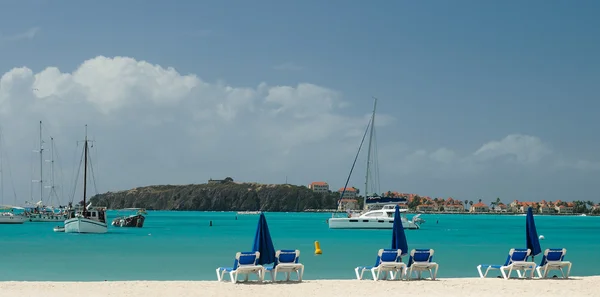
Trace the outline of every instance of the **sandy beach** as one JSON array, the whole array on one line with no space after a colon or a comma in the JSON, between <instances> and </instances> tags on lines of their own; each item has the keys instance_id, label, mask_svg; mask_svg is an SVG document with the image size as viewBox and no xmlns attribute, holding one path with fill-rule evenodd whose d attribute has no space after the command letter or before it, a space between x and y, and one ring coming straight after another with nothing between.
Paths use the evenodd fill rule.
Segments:
<instances>
[{"instance_id":1,"label":"sandy beach","mask_svg":"<svg viewBox=\"0 0 600 297\"><path fill-rule=\"evenodd\" d=\"M80 296L92 297L101 296L129 296L133 297L168 296L217 296L221 297L238 296L288 296L292 297L319 296L395 296L400 293L409 296L461 296L545 296L598 296L597 285L600 281L600 275L592 277L573 277L567 280L553 279L520 280L516 279L506 280L495 278L465 278L412 281L381 281L375 282L371 280L308 280L301 283L263 283L235 284L228 282L204 281L128 281L90 282L0 282L0 296L5 297L57 297Z\"/></svg>"}]
</instances>

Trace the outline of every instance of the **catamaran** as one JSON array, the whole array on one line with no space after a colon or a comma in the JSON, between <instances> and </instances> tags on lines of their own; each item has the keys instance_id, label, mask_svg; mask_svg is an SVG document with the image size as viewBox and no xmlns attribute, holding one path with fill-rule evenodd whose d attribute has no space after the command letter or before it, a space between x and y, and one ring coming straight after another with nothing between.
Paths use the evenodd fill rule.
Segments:
<instances>
[{"instance_id":1,"label":"catamaran","mask_svg":"<svg viewBox=\"0 0 600 297\"><path fill-rule=\"evenodd\" d=\"M365 187L365 194L363 200L363 210L358 213L354 213L349 210L346 218L333 217L328 220L329 228L332 229L393 229L395 205L406 202L406 199L402 197L383 197L379 195L378 182L377 180L379 176L378 171L375 144L375 113L378 99L374 98L374 105L372 115L364 134L356 156L354 162L355 163L368 131L369 134L369 142L367 156L367 163ZM411 221L406 218L406 209L401 209L401 218L404 229L420 229L419 223L425 222L416 214ZM340 200L344 197L348 184L351 175L355 164L354 163L342 192Z\"/></svg>"},{"instance_id":2,"label":"catamaran","mask_svg":"<svg viewBox=\"0 0 600 297\"><path fill-rule=\"evenodd\" d=\"M64 233L107 233L106 212L106 208L92 208L91 203L86 206L87 179L89 146L88 147L87 128L86 124L86 133L84 143L84 161L83 184L83 199L80 209L69 207L68 212L68 218L64 223Z\"/></svg>"}]
</instances>

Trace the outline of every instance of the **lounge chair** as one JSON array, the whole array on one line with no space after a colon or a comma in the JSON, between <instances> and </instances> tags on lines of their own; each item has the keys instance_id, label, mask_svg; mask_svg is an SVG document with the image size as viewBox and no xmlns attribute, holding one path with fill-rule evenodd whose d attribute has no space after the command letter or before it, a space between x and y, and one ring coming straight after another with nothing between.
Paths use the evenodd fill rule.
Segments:
<instances>
[{"instance_id":1,"label":"lounge chair","mask_svg":"<svg viewBox=\"0 0 600 297\"><path fill-rule=\"evenodd\" d=\"M225 273L229 274L231 282L236 283L240 274L245 274L245 281L248 281L249 274L256 274L258 278L261 283L264 279L264 272L265 268L262 266L257 264L260 254L259 252L237 252L235 258L234 262L233 267L220 267L216 269L217 277L219 281L223 280Z\"/></svg>"},{"instance_id":2,"label":"lounge chair","mask_svg":"<svg viewBox=\"0 0 600 297\"><path fill-rule=\"evenodd\" d=\"M546 278L549 271L552 270L560 270L563 278L568 278L571 270L572 263L568 261L564 261L564 257L566 253L566 249L562 248L557 249L546 249L543 256L540 265L536 269L539 278ZM565 275L563 268L568 268Z\"/></svg>"},{"instance_id":3,"label":"lounge chair","mask_svg":"<svg viewBox=\"0 0 600 297\"><path fill-rule=\"evenodd\" d=\"M422 273L424 271L429 271L432 280L435 280L438 272L439 267L438 263L432 262L434 251L433 249L413 249L410 254L408 265L408 270L406 274L407 280L410 280L414 271L418 274L418 279L421 279Z\"/></svg>"},{"instance_id":4,"label":"lounge chair","mask_svg":"<svg viewBox=\"0 0 600 297\"><path fill-rule=\"evenodd\" d=\"M528 249L514 249L514 248L509 251L509 254L504 265L490 265L486 264L478 265L477 269L481 278L485 278L490 270L500 270L501 274L504 279L509 279L512 273L512 271L516 271L519 277L527 276L527 271L531 271L529 278L533 277L536 266L534 262L527 260L532 250ZM482 271L484 267L486 269L484 274Z\"/></svg>"},{"instance_id":5,"label":"lounge chair","mask_svg":"<svg viewBox=\"0 0 600 297\"><path fill-rule=\"evenodd\" d=\"M298 250L277 250L276 253L276 259L273 267L266 267L266 271L270 272L273 283L276 279L276 277L278 272L282 272L286 273L286 281L289 281L292 272L296 272L298 279L298 281L302 281L303 274L304 270L304 264L299 263L300 251Z\"/></svg>"},{"instance_id":6,"label":"lounge chair","mask_svg":"<svg viewBox=\"0 0 600 297\"><path fill-rule=\"evenodd\" d=\"M391 279L395 279L399 272L401 280L406 272L406 264L401 262L401 249L379 249L375 266L360 266L355 268L356 277L359 280L363 279L364 272L370 270L373 278L376 282L379 278L381 272L384 272L384 277L389 271Z\"/></svg>"}]
</instances>

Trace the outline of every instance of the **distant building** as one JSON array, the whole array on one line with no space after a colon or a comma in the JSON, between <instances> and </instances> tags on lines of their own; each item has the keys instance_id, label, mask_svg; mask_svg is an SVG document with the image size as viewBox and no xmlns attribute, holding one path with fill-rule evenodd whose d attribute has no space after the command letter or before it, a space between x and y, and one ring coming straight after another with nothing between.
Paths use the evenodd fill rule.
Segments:
<instances>
[{"instance_id":1,"label":"distant building","mask_svg":"<svg viewBox=\"0 0 600 297\"><path fill-rule=\"evenodd\" d=\"M318 182L313 182L310 184L308 186L309 189L313 190L313 192L320 193L328 193L329 191L329 186L326 182L322 182L320 181Z\"/></svg>"},{"instance_id":2,"label":"distant building","mask_svg":"<svg viewBox=\"0 0 600 297\"><path fill-rule=\"evenodd\" d=\"M485 204L481 202L478 203L474 204L473 204L470 209L470 212L474 213L489 212L489 207Z\"/></svg>"},{"instance_id":3,"label":"distant building","mask_svg":"<svg viewBox=\"0 0 600 297\"><path fill-rule=\"evenodd\" d=\"M219 184L224 183L224 180L219 180L209 179L208 182L208 184Z\"/></svg>"},{"instance_id":4,"label":"distant building","mask_svg":"<svg viewBox=\"0 0 600 297\"><path fill-rule=\"evenodd\" d=\"M345 198L352 199L353 199L357 197L357 191L355 188L351 187L350 188L346 188L346 190L344 193L344 188L340 188L338 191L340 194L340 196L343 192L343 197L340 198L345 199Z\"/></svg>"},{"instance_id":5,"label":"distant building","mask_svg":"<svg viewBox=\"0 0 600 297\"><path fill-rule=\"evenodd\" d=\"M340 199L340 202L338 206L338 210L343 211L350 210L354 210L358 209L358 200L356 199L350 199L346 198L344 199Z\"/></svg>"}]
</instances>

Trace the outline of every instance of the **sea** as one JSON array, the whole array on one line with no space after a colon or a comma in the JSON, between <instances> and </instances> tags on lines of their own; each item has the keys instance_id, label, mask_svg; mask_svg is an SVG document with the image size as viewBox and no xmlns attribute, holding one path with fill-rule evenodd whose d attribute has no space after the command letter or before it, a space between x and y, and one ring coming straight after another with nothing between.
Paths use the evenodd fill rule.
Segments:
<instances>
[{"instance_id":1,"label":"sea","mask_svg":"<svg viewBox=\"0 0 600 297\"><path fill-rule=\"evenodd\" d=\"M28 222L22 225L0 225L0 281L94 281L135 280L216 280L215 268L222 266L233 266L235 252L251 250L259 216L238 214L234 212L203 212L149 211L143 228L121 228L110 226L108 234L70 234L53 232L54 223L38 223ZM510 248L520 248L526 246L525 215L488 215L422 214L426 221L419 230L405 230L409 248L431 248L435 250L434 259L439 265L438 278L478 277L476 266L480 264L503 264ZM351 279L355 277L354 267L374 264L378 249L391 247L392 230L357 230L329 229L327 222L332 213L265 213L275 249L297 249L301 251L300 262L305 265L304 279ZM573 263L571 276L600 275L600 217L586 216L539 216L535 217L538 235L543 235L542 248L567 248L566 259ZM322 254L315 255L315 240L320 243ZM109 221L116 216L116 211L108 211ZM542 257L541 253L533 259L538 264Z\"/></svg>"}]
</instances>

